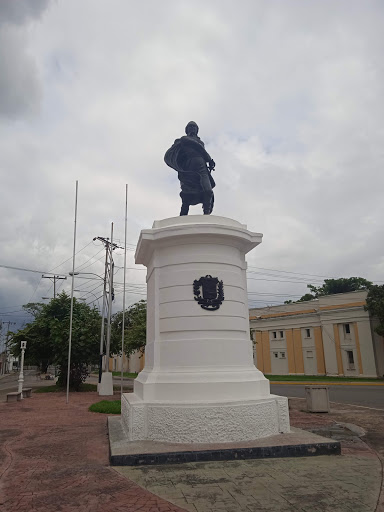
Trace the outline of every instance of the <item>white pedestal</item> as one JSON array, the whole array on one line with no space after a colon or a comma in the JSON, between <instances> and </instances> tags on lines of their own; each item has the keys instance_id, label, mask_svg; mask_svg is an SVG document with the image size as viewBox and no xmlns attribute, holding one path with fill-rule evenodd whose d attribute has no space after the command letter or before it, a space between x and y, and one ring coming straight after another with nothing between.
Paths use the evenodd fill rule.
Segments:
<instances>
[{"instance_id":1,"label":"white pedestal","mask_svg":"<svg viewBox=\"0 0 384 512\"><path fill-rule=\"evenodd\" d=\"M112 396L113 394L113 377L111 372L103 372L102 375L101 381L98 386L98 392L100 396Z\"/></svg>"},{"instance_id":2,"label":"white pedestal","mask_svg":"<svg viewBox=\"0 0 384 512\"><path fill-rule=\"evenodd\" d=\"M262 235L248 231L245 226L231 219L212 216L186 216L155 221L152 229L141 231L136 253L136 262L147 266L148 309L147 316L147 338L144 369L134 381L134 394L124 394L122 398L122 421L129 440L152 440L174 442L229 442L249 440L289 431L288 399L270 394L269 382L253 364L253 352L250 337L245 254L261 242ZM193 282L209 275L223 282L224 299L218 310L204 310L195 299Z\"/></svg>"}]
</instances>

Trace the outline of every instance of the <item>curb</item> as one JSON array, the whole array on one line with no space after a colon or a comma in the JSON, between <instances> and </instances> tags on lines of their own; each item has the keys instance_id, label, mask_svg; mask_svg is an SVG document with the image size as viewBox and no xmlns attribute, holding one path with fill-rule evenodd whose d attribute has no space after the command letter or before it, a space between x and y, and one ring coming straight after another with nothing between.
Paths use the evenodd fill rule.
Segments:
<instances>
[{"instance_id":1,"label":"curb","mask_svg":"<svg viewBox=\"0 0 384 512\"><path fill-rule=\"evenodd\" d=\"M306 437L298 439L293 438L288 439L282 444L273 444L273 439L282 435L271 436L270 444L264 445L258 445L263 439L251 441L249 446L241 446L242 443L220 443L220 447L214 444L206 443L202 446L197 444L193 447L181 444L180 448L175 449L175 443L168 443L145 441L128 441L121 420L121 416L108 416L107 424L109 443L109 458L111 466L137 466L171 464L177 464L189 462L205 462L234 460L267 459L293 457L310 457L322 455L341 455L341 442L321 435L313 434L308 438L308 432L295 428L295 432L305 432ZM226 444L232 445L226 448ZM156 444L157 448L153 449Z\"/></svg>"}]
</instances>

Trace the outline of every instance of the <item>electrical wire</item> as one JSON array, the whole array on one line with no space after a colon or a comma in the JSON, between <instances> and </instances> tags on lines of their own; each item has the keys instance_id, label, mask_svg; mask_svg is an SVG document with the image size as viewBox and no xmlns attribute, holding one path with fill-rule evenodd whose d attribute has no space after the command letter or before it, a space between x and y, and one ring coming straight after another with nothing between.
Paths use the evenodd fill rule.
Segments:
<instances>
[{"instance_id":1,"label":"electrical wire","mask_svg":"<svg viewBox=\"0 0 384 512\"><path fill-rule=\"evenodd\" d=\"M104 247L96 253L83 263L77 267L75 268L75 272L82 271L86 268L87 268L103 258L104 258L104 254L103 257L98 259L85 267L83 266L85 265L99 254L105 250Z\"/></svg>"},{"instance_id":2,"label":"electrical wire","mask_svg":"<svg viewBox=\"0 0 384 512\"><path fill-rule=\"evenodd\" d=\"M72 260L72 256L71 256L55 267L50 270L51 271L46 273L50 273L54 270L58 268L68 261ZM93 243L93 240L91 241L81 249L74 254L76 255L80 253L80 252L89 246L89 245Z\"/></svg>"}]
</instances>

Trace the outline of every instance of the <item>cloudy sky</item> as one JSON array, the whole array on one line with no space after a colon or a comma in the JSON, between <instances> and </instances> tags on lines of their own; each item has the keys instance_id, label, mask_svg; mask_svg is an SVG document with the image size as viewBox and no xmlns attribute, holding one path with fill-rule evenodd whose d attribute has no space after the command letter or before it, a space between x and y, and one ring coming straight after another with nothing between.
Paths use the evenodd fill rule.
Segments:
<instances>
[{"instance_id":1,"label":"cloudy sky","mask_svg":"<svg viewBox=\"0 0 384 512\"><path fill-rule=\"evenodd\" d=\"M257 307L303 296L307 283L320 284L324 277L361 276L378 283L384 282L384 201L384 103L383 94L384 6L382 1L321 0L162 0L0 0L0 114L1 224L0 265L37 270L37 273L0 268L0 320L26 322L21 305L54 294L51 281L41 278L41 271L67 275L72 266L75 181L79 181L78 226L76 267L82 271L103 274L103 246L92 238L109 235L112 220L115 224L115 237L124 242L125 183L129 186L128 213L128 284L127 305L145 297L145 272L142 267L134 268L134 249L141 229L151 227L153 220L177 216L180 207L178 174L164 164L163 155L174 139L182 135L187 121L196 120L207 149L216 161L215 215L231 217L264 234L263 243L248 256L250 304ZM88 303L101 295L101 281L76 279L77 296L87 297ZM116 266L123 266L123 250L116 250ZM123 270L117 269L116 282L123 282ZM70 288L69 280L60 282L59 290ZM121 308L121 294L117 293L115 309ZM199 205L191 213L202 213Z\"/></svg>"}]
</instances>

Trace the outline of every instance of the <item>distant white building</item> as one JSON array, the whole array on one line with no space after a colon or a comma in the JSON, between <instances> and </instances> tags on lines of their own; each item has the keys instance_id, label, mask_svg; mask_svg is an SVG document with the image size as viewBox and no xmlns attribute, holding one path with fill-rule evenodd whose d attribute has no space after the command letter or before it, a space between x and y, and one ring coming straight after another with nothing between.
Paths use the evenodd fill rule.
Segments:
<instances>
[{"instance_id":1,"label":"distant white building","mask_svg":"<svg viewBox=\"0 0 384 512\"><path fill-rule=\"evenodd\" d=\"M18 367L18 357L15 357L11 355L8 351L4 350L0 355L0 375L2 375L6 373L10 373L12 371L17 369Z\"/></svg>"},{"instance_id":2,"label":"distant white building","mask_svg":"<svg viewBox=\"0 0 384 512\"><path fill-rule=\"evenodd\" d=\"M321 375L367 377L384 377L384 338L374 332L375 321L364 308L366 301L367 291L357 291L348 293L324 296L312 301L260 308L250 309L250 324L254 345L255 364L264 374L279 375Z\"/></svg>"}]
</instances>

